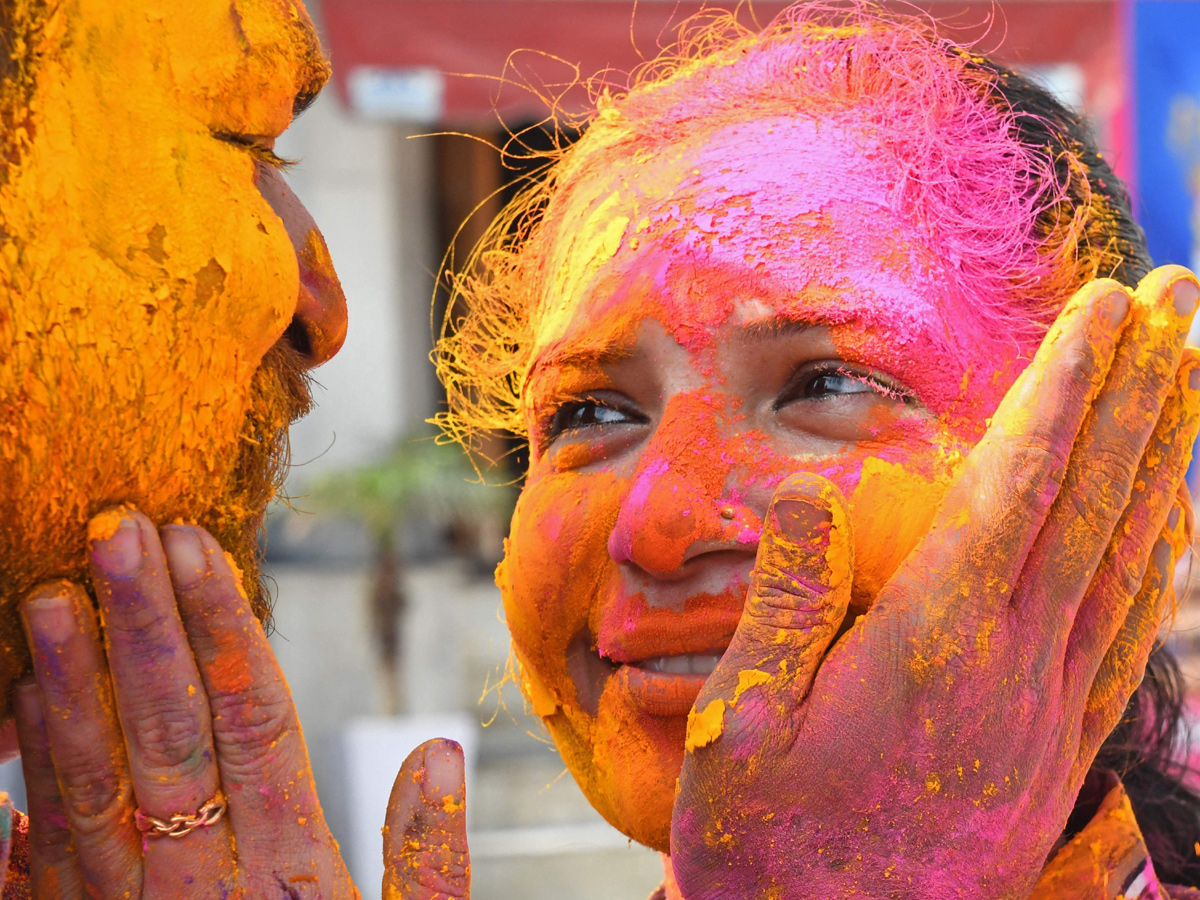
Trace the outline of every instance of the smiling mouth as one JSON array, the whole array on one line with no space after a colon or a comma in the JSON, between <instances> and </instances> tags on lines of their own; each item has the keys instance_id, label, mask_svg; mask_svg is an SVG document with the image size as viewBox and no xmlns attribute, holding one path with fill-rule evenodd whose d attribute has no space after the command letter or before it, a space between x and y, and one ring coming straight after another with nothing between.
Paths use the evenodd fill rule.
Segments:
<instances>
[{"instance_id":1,"label":"smiling mouth","mask_svg":"<svg viewBox=\"0 0 1200 900\"><path fill-rule=\"evenodd\" d=\"M700 653L655 657L628 664L649 672L672 675L702 675L706 677L714 671L722 656L722 652Z\"/></svg>"},{"instance_id":2,"label":"smiling mouth","mask_svg":"<svg viewBox=\"0 0 1200 900\"><path fill-rule=\"evenodd\" d=\"M702 643L694 650L664 654L637 658L632 653L624 659L614 659L598 652L590 633L585 628L573 639L566 654L568 671L575 685L579 702L584 711L593 716L598 715L601 695L612 690L641 713L656 717L686 717L704 684L721 659L730 635L722 635L706 646Z\"/></svg>"},{"instance_id":3,"label":"smiling mouth","mask_svg":"<svg viewBox=\"0 0 1200 900\"><path fill-rule=\"evenodd\" d=\"M687 716L705 683L721 659L722 651L707 651L649 658L625 663L603 660L607 665L614 666L614 687L625 695L627 699L643 713L656 717L669 718Z\"/></svg>"}]
</instances>

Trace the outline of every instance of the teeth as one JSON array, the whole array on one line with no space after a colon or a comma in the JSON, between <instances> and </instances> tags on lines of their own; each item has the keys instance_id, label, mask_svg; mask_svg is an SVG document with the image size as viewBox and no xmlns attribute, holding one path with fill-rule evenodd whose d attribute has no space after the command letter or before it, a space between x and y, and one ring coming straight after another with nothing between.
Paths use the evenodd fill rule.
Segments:
<instances>
[{"instance_id":1,"label":"teeth","mask_svg":"<svg viewBox=\"0 0 1200 900\"><path fill-rule=\"evenodd\" d=\"M638 663L639 667L652 671L670 674L700 674L707 675L712 673L721 658L721 654L690 654L649 658Z\"/></svg>"}]
</instances>

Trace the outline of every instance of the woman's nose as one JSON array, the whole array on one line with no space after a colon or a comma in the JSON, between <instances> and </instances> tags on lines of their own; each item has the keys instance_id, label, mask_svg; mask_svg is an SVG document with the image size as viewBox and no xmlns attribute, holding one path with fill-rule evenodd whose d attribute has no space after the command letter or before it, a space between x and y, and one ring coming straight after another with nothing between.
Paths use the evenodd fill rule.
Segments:
<instances>
[{"instance_id":1,"label":"woman's nose","mask_svg":"<svg viewBox=\"0 0 1200 900\"><path fill-rule=\"evenodd\" d=\"M708 399L688 395L672 398L640 462L632 484L622 502L607 548L616 563L634 566L656 579L671 580L686 577L690 562L710 551L744 549L753 554L754 546L745 547L741 537L745 522L734 522L725 490L730 471L729 456L721 450L721 419Z\"/></svg>"},{"instance_id":2,"label":"woman's nose","mask_svg":"<svg viewBox=\"0 0 1200 900\"><path fill-rule=\"evenodd\" d=\"M315 367L331 359L344 344L347 328L347 311L346 300L323 237L311 215L292 191L279 171L264 165L259 165L257 185L263 196L283 222L295 249L299 270L299 292L292 320L283 336L305 359L309 367Z\"/></svg>"}]
</instances>

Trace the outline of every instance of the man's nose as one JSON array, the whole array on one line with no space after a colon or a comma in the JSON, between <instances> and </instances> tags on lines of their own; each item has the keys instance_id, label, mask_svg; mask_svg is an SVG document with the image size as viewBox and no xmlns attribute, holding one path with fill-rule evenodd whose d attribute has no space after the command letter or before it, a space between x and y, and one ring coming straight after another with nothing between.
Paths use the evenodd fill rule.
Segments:
<instances>
[{"instance_id":1,"label":"man's nose","mask_svg":"<svg viewBox=\"0 0 1200 900\"><path fill-rule=\"evenodd\" d=\"M345 340L347 328L347 309L345 296L334 268L324 239L311 215L292 191L279 171L260 164L256 186L283 222L295 249L299 270L299 292L293 317L284 334L284 339L303 355L309 367L315 367L329 360L338 352Z\"/></svg>"}]
</instances>

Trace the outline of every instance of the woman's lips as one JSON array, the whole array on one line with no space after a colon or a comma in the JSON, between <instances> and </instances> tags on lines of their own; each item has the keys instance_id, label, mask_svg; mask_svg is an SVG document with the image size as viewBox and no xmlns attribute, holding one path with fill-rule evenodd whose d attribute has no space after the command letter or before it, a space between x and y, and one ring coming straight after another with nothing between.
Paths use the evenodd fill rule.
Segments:
<instances>
[{"instance_id":1,"label":"woman's lips","mask_svg":"<svg viewBox=\"0 0 1200 900\"><path fill-rule=\"evenodd\" d=\"M721 658L721 651L654 657L631 663L620 664L614 675L616 689L623 691L642 712L659 717L686 716L692 708L701 689Z\"/></svg>"}]
</instances>

